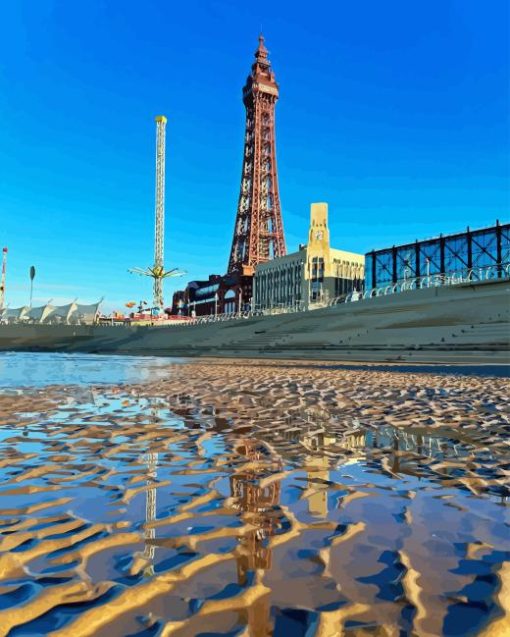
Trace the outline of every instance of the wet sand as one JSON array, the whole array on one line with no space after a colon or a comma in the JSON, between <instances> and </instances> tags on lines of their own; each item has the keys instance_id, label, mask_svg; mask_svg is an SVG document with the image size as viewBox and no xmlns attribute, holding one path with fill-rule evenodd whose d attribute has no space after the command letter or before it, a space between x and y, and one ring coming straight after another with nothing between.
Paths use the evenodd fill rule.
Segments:
<instances>
[{"instance_id":1,"label":"wet sand","mask_svg":"<svg viewBox=\"0 0 510 637\"><path fill-rule=\"evenodd\" d=\"M143 384L60 386L16 390L0 393L0 635L122 636L127 635L366 636L510 635L510 519L508 506L510 466L510 403L508 378L405 369L344 368L334 364L233 360L207 360L168 365L168 376Z\"/></svg>"}]
</instances>

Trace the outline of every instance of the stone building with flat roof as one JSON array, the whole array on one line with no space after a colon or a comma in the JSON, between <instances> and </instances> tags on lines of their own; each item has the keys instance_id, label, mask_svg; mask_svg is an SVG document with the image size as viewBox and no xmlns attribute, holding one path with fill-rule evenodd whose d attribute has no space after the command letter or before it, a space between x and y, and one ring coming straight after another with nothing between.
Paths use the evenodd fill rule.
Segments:
<instances>
[{"instance_id":1,"label":"stone building with flat roof","mask_svg":"<svg viewBox=\"0 0 510 637\"><path fill-rule=\"evenodd\" d=\"M313 203L311 207L311 215L308 242L297 251L256 266L254 279L253 300L253 308L263 310L276 310L285 308L314 309L345 295L354 290L361 291L364 279L364 255L337 249L331 247L328 223L328 205L324 203Z\"/></svg>"}]
</instances>

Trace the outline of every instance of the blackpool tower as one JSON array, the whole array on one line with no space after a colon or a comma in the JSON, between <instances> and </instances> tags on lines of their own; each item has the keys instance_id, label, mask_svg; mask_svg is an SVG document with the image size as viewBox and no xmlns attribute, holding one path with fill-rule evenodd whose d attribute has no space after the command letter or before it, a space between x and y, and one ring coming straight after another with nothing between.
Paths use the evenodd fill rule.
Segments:
<instances>
[{"instance_id":1,"label":"blackpool tower","mask_svg":"<svg viewBox=\"0 0 510 637\"><path fill-rule=\"evenodd\" d=\"M286 254L278 186L275 141L275 106L279 92L264 43L264 37L260 35L252 70L243 89L243 100L246 110L246 125L241 185L232 245L228 268L229 275L235 273L246 276L253 276L255 265Z\"/></svg>"}]
</instances>

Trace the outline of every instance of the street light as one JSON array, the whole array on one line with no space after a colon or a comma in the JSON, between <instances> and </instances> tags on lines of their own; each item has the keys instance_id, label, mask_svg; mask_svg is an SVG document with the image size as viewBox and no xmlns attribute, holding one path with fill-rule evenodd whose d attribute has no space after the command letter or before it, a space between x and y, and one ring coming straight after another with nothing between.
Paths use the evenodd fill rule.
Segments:
<instances>
[{"instance_id":1,"label":"street light","mask_svg":"<svg viewBox=\"0 0 510 637\"><path fill-rule=\"evenodd\" d=\"M215 317L217 316L218 310L218 293L216 292L214 296L215 304Z\"/></svg>"},{"instance_id":2,"label":"street light","mask_svg":"<svg viewBox=\"0 0 510 637\"><path fill-rule=\"evenodd\" d=\"M30 308L32 307L33 291L33 282L35 277L36 271L35 267L31 265L29 273L30 279Z\"/></svg>"}]
</instances>

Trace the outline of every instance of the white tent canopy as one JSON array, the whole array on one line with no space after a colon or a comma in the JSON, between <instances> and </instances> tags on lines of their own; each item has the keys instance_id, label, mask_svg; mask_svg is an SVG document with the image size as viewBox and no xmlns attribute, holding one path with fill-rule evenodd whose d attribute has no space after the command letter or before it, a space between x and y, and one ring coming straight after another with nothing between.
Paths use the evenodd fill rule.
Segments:
<instances>
[{"instance_id":1,"label":"white tent canopy","mask_svg":"<svg viewBox=\"0 0 510 637\"><path fill-rule=\"evenodd\" d=\"M33 308L28 308L26 313L21 317L23 320L27 320L35 322L42 323L51 312L53 310L53 306L48 303L47 305Z\"/></svg>"},{"instance_id":2,"label":"white tent canopy","mask_svg":"<svg viewBox=\"0 0 510 637\"><path fill-rule=\"evenodd\" d=\"M3 320L12 321L22 320L26 315L30 308L28 306L24 306L19 308L5 308L2 310L0 315Z\"/></svg>"},{"instance_id":3,"label":"white tent canopy","mask_svg":"<svg viewBox=\"0 0 510 637\"><path fill-rule=\"evenodd\" d=\"M77 306L75 302L62 306L52 307L51 312L48 313L47 317L50 322L55 322L56 320L64 322L68 322L71 317Z\"/></svg>"},{"instance_id":4,"label":"white tent canopy","mask_svg":"<svg viewBox=\"0 0 510 637\"><path fill-rule=\"evenodd\" d=\"M89 324L94 324L102 298L98 303L88 304L80 304L75 301L71 303L61 306L50 305L50 302L42 306L32 307L25 306L18 308L7 308L0 309L0 318L1 322L46 323Z\"/></svg>"},{"instance_id":5,"label":"white tent canopy","mask_svg":"<svg viewBox=\"0 0 510 637\"><path fill-rule=\"evenodd\" d=\"M92 304L82 304L76 303L74 304L75 308L73 316L77 318L81 322L90 323L94 322L98 313L99 306L101 302L101 299L99 302Z\"/></svg>"}]
</instances>

